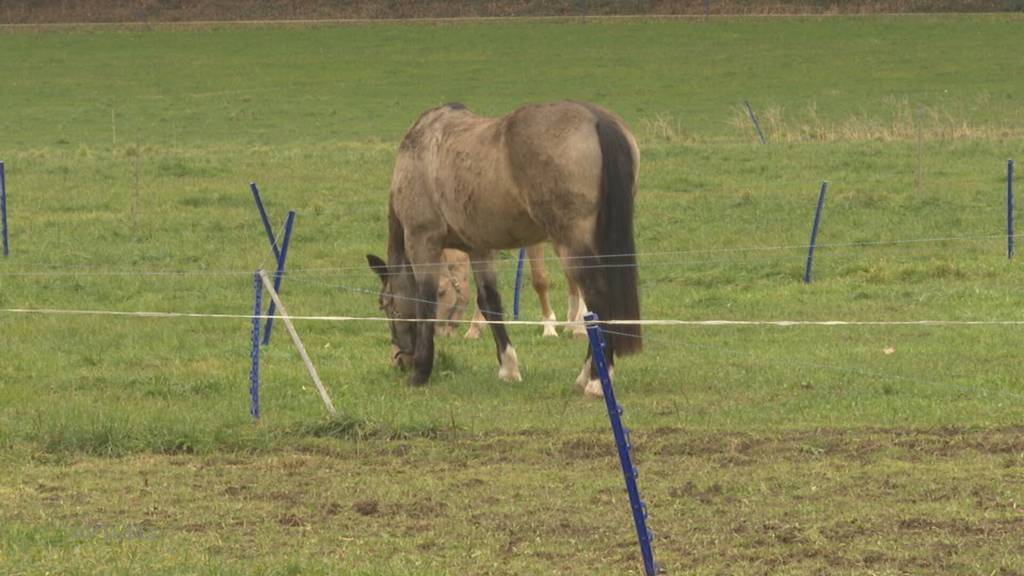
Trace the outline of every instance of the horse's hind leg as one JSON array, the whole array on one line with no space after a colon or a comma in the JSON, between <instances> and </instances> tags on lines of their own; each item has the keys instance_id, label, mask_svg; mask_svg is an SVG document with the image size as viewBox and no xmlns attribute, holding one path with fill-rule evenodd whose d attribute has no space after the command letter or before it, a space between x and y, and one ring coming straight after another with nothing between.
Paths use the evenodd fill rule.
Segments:
<instances>
[{"instance_id":1,"label":"horse's hind leg","mask_svg":"<svg viewBox=\"0 0 1024 576\"><path fill-rule=\"evenodd\" d=\"M587 336L583 318L587 312L587 308L580 291L573 269L573 260L565 249L556 247L566 274L568 286L568 304L566 320L570 323L563 328L565 333L571 332L573 336L583 338Z\"/></svg>"},{"instance_id":2,"label":"horse's hind leg","mask_svg":"<svg viewBox=\"0 0 1024 576\"><path fill-rule=\"evenodd\" d=\"M568 330L571 328L573 336L583 338L587 336L584 321L584 317L587 312L586 304L581 294L579 286L570 276L568 291L568 321L573 323L565 329Z\"/></svg>"},{"instance_id":3,"label":"horse's hind leg","mask_svg":"<svg viewBox=\"0 0 1024 576\"><path fill-rule=\"evenodd\" d=\"M580 247L574 250L565 250L563 254L567 276L577 284L578 292L580 329L586 334L583 318L588 303L600 319L610 319L610 295L607 282L599 265L599 260L592 249ZM576 384L582 388L587 396L604 397L596 365L592 360L592 350L588 343L588 351L581 370L576 379ZM614 363L615 359L614 340L607 332L608 328L603 328L606 332L605 337L604 355L610 373L614 373Z\"/></svg>"},{"instance_id":4,"label":"horse's hind leg","mask_svg":"<svg viewBox=\"0 0 1024 576\"><path fill-rule=\"evenodd\" d=\"M538 243L527 248L526 252L530 265L532 285L538 297L542 309L543 321L543 337L558 337L555 328L556 317L550 303L549 292L550 284L544 261L544 243Z\"/></svg>"},{"instance_id":5,"label":"horse's hind leg","mask_svg":"<svg viewBox=\"0 0 1024 576\"><path fill-rule=\"evenodd\" d=\"M479 339L481 335L481 328L485 319L480 310L479 305L478 306L473 317L470 325L463 337L467 339ZM477 300L479 303L479 291L478 289Z\"/></svg>"},{"instance_id":6,"label":"horse's hind leg","mask_svg":"<svg viewBox=\"0 0 1024 576\"><path fill-rule=\"evenodd\" d=\"M503 311L500 296L497 289L497 278L491 252L481 254L473 254L472 259L474 274L476 279L478 299L477 303L478 309L487 321L491 322L490 327L496 343L498 361L500 365L498 376L504 381L521 381L516 352L510 341L505 325L500 323L503 319Z\"/></svg>"}]
</instances>

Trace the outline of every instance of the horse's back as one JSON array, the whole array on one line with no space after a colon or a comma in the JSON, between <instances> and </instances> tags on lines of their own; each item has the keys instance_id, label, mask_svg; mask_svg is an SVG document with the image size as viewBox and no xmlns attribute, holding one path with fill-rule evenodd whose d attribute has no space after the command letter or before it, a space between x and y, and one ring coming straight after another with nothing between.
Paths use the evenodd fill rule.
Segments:
<instances>
[{"instance_id":1,"label":"horse's back","mask_svg":"<svg viewBox=\"0 0 1024 576\"><path fill-rule=\"evenodd\" d=\"M586 172L590 163L600 163L601 153L596 137L595 126L596 121L593 112L584 105L566 101L527 106L510 113L504 120L504 145L510 162L518 177L522 178L534 174L541 178L555 176L548 171L564 172L570 170L577 172ZM580 161L588 163L581 166Z\"/></svg>"},{"instance_id":2,"label":"horse's back","mask_svg":"<svg viewBox=\"0 0 1024 576\"><path fill-rule=\"evenodd\" d=\"M584 230L592 229L601 203L602 151L596 127L602 118L610 119L628 133L616 116L594 105L576 102L565 101L524 106L498 119L478 116L461 106L446 105L423 112L400 145L392 186L392 202L406 226L445 228L445 245L467 249L515 248L551 238L557 241L582 235Z\"/></svg>"}]
</instances>

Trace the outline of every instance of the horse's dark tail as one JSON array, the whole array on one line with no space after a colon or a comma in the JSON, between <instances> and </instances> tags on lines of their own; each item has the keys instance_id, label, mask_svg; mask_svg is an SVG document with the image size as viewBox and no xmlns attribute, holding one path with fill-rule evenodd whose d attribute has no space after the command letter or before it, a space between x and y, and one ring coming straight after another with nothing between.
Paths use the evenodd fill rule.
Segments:
<instances>
[{"instance_id":1,"label":"horse's dark tail","mask_svg":"<svg viewBox=\"0 0 1024 576\"><path fill-rule=\"evenodd\" d=\"M637 159L620 123L603 110L593 107L597 120L597 133L602 154L601 201L597 221L596 238L600 267L584 261L584 276L590 276L588 284L602 287L598 301L587 303L599 316L601 320L636 320L640 318L637 265L633 223L636 167ZM641 328L640 324L616 324L608 327L610 340L615 353L625 355L639 352L642 348Z\"/></svg>"}]
</instances>

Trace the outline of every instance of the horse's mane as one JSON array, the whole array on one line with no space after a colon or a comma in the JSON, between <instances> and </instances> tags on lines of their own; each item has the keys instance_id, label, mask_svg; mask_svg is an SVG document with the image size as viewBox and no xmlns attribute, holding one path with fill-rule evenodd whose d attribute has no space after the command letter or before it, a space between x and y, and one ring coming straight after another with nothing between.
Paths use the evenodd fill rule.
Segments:
<instances>
[{"instance_id":1,"label":"horse's mane","mask_svg":"<svg viewBox=\"0 0 1024 576\"><path fill-rule=\"evenodd\" d=\"M416 148L424 130L423 123L424 119L436 111L444 109L456 111L464 110L468 111L468 108L463 104L459 102L451 102L427 110L420 114L417 118L412 127L407 133L400 145L400 150L412 150Z\"/></svg>"}]
</instances>

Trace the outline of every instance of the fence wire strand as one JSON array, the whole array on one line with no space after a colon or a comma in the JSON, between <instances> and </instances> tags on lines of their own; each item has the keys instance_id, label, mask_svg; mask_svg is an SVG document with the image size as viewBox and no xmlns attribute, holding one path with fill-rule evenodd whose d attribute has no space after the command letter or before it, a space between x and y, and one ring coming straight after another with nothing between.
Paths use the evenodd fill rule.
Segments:
<instances>
[{"instance_id":1,"label":"fence wire strand","mask_svg":"<svg viewBox=\"0 0 1024 576\"><path fill-rule=\"evenodd\" d=\"M657 260L662 257L709 254L755 254L776 253L765 257L775 257L777 253L800 250L807 251L809 244L784 244L778 245L692 249L684 250L641 252L590 256L570 256L563 258L555 255L538 258L524 258L524 262L560 263L564 269L589 269L662 266L733 263L734 258ZM193 270L152 270L98 269L94 267L74 266L39 270L15 271L0 271L0 277L115 276L164 277L215 276L251 276L253 269ZM1007 234L995 235L957 236L833 243L816 243L815 250L830 250L852 248L864 248L950 242L977 242L999 240L1006 240ZM368 273L368 264L346 266L314 268L294 268L288 270L288 276L346 275L351 272ZM517 259L498 257L490 261L476 260L466 261L469 265L492 262L498 270L517 266ZM416 264L423 268L445 268L453 263L445 261ZM645 261L624 263L613 261L625 258L637 258ZM414 267L412 263L389 266L398 270Z\"/></svg>"},{"instance_id":2,"label":"fence wire strand","mask_svg":"<svg viewBox=\"0 0 1024 576\"><path fill-rule=\"evenodd\" d=\"M668 319L638 319L634 320L599 320L598 324L605 326L628 325L653 326L767 326L783 328L806 326L833 327L856 326L914 326L925 327L948 326L968 326L1009 327L1024 326L1024 320L955 320L941 319L907 320L747 320L722 319L700 320ZM28 308L4 308L0 313L11 314L118 316L133 317L166 318L245 319L253 319L253 314L158 311L128 311L83 309ZM331 315L290 315L286 318L296 321L343 322L398 322L472 324L500 324L520 326L574 326L579 324L571 321L503 320L466 320L395 318L379 316ZM285 319L285 315L257 315L261 319Z\"/></svg>"},{"instance_id":3,"label":"fence wire strand","mask_svg":"<svg viewBox=\"0 0 1024 576\"><path fill-rule=\"evenodd\" d=\"M618 325L713 327L846 327L869 326L912 327L957 326L1024 327L1024 320L967 320L945 319L889 320L685 319L664 318L636 320L603 320L599 322L606 333L632 336L614 329ZM775 257L786 251L807 250L807 244L659 251L597 256L526 258L529 263L558 261L564 269L650 267L732 263L737 258L691 259L672 258L677 256L716 255ZM252 270L103 270L79 266L44 270L0 272L0 277L159 277L250 277ZM39 308L4 308L0 313L10 315L105 316L110 317L253 320L254 314L162 311L139 311ZM970 393L992 394L1024 400L1024 394L962 385L787 358L786 365L836 372L864 378L908 382ZM327 268L290 269L287 274L291 282L375 296L380 290L356 287L314 279L326 276L345 276L352 273L367 274L368 265ZM932 243L1005 240L1007 235L958 236L816 244L817 249L863 248ZM686 342L681 339L651 338L649 332L644 339L659 345L714 351L734 356L746 356L745 362L781 366L778 362L753 357L754 352ZM574 327L579 323L567 321L430 319L418 321L462 325L500 323L516 326L544 326ZM395 321L382 316L348 315L299 315L288 317L294 321L351 322L386 322ZM516 259L499 257L492 261L497 269L515 265ZM282 315L256 315L259 320L284 319ZM432 262L420 266L448 267L450 262ZM392 296L418 302L440 303L413 297ZM633 257L644 261L623 263L614 260ZM417 321L411 318L396 321Z\"/></svg>"},{"instance_id":4,"label":"fence wire strand","mask_svg":"<svg viewBox=\"0 0 1024 576\"><path fill-rule=\"evenodd\" d=\"M675 339L652 338L646 333L643 337L645 343L651 342L668 347L680 347L721 353L735 357L743 355L748 357L742 361L777 367L789 367L796 366L818 370L824 370L871 379L907 382L952 390L963 393L990 394L1024 401L1024 394L1005 390L994 390L978 386L970 387L950 382L943 382L889 373L885 373L843 366L804 361L787 357L784 364L760 358L753 358L754 352L733 348L691 343ZM635 335L613 330L603 329L604 333L634 338ZM843 324L847 325L866 325L864 324Z\"/></svg>"}]
</instances>

